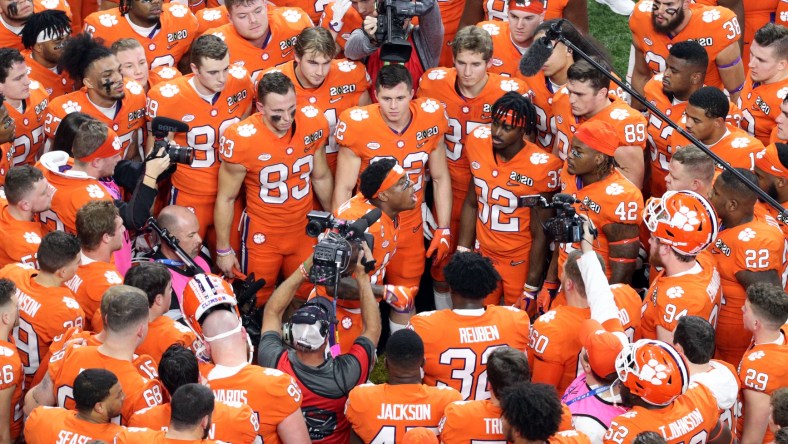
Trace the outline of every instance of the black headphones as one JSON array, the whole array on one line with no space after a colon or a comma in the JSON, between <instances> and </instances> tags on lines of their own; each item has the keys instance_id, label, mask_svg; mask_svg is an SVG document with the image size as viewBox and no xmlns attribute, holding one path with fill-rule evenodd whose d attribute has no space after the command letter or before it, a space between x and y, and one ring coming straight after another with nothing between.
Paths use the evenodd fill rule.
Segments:
<instances>
[{"instance_id":1,"label":"black headphones","mask_svg":"<svg viewBox=\"0 0 788 444\"><path fill-rule=\"evenodd\" d=\"M307 302L294 312L289 321L282 324L282 336L283 342L292 348L297 348L293 337L292 329L294 324L305 324L312 325L316 323L320 324L319 334L325 339L329 333L330 321L330 314L326 308L320 304L312 302ZM317 313L310 308L316 307L318 311ZM303 344L298 346L304 348Z\"/></svg>"}]
</instances>

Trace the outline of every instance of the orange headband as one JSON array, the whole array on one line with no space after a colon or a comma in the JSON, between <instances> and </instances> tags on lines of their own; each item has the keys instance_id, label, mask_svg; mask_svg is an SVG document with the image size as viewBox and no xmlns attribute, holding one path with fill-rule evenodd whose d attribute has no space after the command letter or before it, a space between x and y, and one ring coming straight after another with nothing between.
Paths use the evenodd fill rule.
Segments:
<instances>
[{"instance_id":1,"label":"orange headband","mask_svg":"<svg viewBox=\"0 0 788 444\"><path fill-rule=\"evenodd\" d=\"M619 145L619 139L613 126L609 122L598 120L584 122L573 135L591 148L599 152L612 157Z\"/></svg>"},{"instance_id":2,"label":"orange headband","mask_svg":"<svg viewBox=\"0 0 788 444\"><path fill-rule=\"evenodd\" d=\"M771 175L785 179L788 179L788 168L784 167L779 158L778 151L775 144L771 144L756 154L756 158L755 165L764 172Z\"/></svg>"},{"instance_id":3,"label":"orange headband","mask_svg":"<svg viewBox=\"0 0 788 444\"><path fill-rule=\"evenodd\" d=\"M510 10L526 12L536 14L542 14L544 11L544 5L542 1L536 0L508 0L508 9Z\"/></svg>"},{"instance_id":4,"label":"orange headband","mask_svg":"<svg viewBox=\"0 0 788 444\"><path fill-rule=\"evenodd\" d=\"M395 164L393 168L389 171L383 182L381 184L378 190L373 196L373 198L377 198L381 192L383 192L387 190L396 184L405 174L403 169L399 164Z\"/></svg>"},{"instance_id":5,"label":"orange headband","mask_svg":"<svg viewBox=\"0 0 788 444\"><path fill-rule=\"evenodd\" d=\"M514 112L510 110L505 114L498 116L493 116L493 120L497 122L503 123L507 125L512 127L516 127L516 120L514 114Z\"/></svg>"},{"instance_id":6,"label":"orange headband","mask_svg":"<svg viewBox=\"0 0 788 444\"><path fill-rule=\"evenodd\" d=\"M87 156L78 159L83 162L90 162L97 159L113 157L115 155L120 154L121 147L121 143L116 133L110 128L108 128L108 134L106 140L94 152Z\"/></svg>"}]
</instances>

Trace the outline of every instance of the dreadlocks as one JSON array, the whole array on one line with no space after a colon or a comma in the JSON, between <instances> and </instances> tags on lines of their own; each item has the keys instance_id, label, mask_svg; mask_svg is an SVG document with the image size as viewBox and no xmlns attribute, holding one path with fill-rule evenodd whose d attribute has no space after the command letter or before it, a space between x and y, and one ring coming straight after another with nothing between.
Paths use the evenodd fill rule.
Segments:
<instances>
[{"instance_id":1,"label":"dreadlocks","mask_svg":"<svg viewBox=\"0 0 788 444\"><path fill-rule=\"evenodd\" d=\"M515 92L510 91L497 100L492 107L492 120L504 122L510 124L511 126L524 128L526 135L536 134L536 114L534 106L529 99Z\"/></svg>"},{"instance_id":2,"label":"dreadlocks","mask_svg":"<svg viewBox=\"0 0 788 444\"><path fill-rule=\"evenodd\" d=\"M129 11L131 6L130 4L131 0L119 0L118 4L118 8L121 15L126 15Z\"/></svg>"},{"instance_id":3,"label":"dreadlocks","mask_svg":"<svg viewBox=\"0 0 788 444\"><path fill-rule=\"evenodd\" d=\"M110 49L103 45L103 40L99 39L94 39L88 32L83 32L70 39L64 48L60 63L65 71L79 84L88 68L97 60L112 56Z\"/></svg>"},{"instance_id":4,"label":"dreadlocks","mask_svg":"<svg viewBox=\"0 0 788 444\"><path fill-rule=\"evenodd\" d=\"M46 10L32 15L25 24L21 32L21 37L22 43L26 49L31 49L38 41L39 34L43 34L43 38L48 39L54 36L67 36L71 34L71 22L65 12L57 10Z\"/></svg>"}]
</instances>

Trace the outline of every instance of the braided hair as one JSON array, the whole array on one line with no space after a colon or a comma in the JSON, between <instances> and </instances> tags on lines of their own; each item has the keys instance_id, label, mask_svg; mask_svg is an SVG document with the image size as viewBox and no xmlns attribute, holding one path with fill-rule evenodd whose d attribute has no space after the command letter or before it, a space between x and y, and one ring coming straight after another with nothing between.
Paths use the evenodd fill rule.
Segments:
<instances>
[{"instance_id":1,"label":"braided hair","mask_svg":"<svg viewBox=\"0 0 788 444\"><path fill-rule=\"evenodd\" d=\"M119 0L118 4L118 8L121 15L126 15L129 11L131 7L131 0Z\"/></svg>"},{"instance_id":2,"label":"braided hair","mask_svg":"<svg viewBox=\"0 0 788 444\"><path fill-rule=\"evenodd\" d=\"M25 24L20 34L23 46L27 49L31 49L37 42L37 36L42 32L51 35L63 35L67 36L71 34L71 22L65 12L57 10L46 10L32 15Z\"/></svg>"},{"instance_id":3,"label":"braided hair","mask_svg":"<svg viewBox=\"0 0 788 444\"><path fill-rule=\"evenodd\" d=\"M536 113L535 108L530 99L521 95L516 92L510 91L505 94L494 103L492 107L492 121L511 121L515 127L524 128L526 135L532 135L536 133Z\"/></svg>"}]
</instances>

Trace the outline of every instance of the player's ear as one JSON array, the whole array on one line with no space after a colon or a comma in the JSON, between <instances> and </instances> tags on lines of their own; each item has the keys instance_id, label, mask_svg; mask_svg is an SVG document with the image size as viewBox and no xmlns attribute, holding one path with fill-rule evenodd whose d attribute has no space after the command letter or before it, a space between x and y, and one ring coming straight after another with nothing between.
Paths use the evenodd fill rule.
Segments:
<instances>
[{"instance_id":1,"label":"player's ear","mask_svg":"<svg viewBox=\"0 0 788 444\"><path fill-rule=\"evenodd\" d=\"M255 102L255 107L257 111L263 114L264 114L263 105L259 100Z\"/></svg>"}]
</instances>

